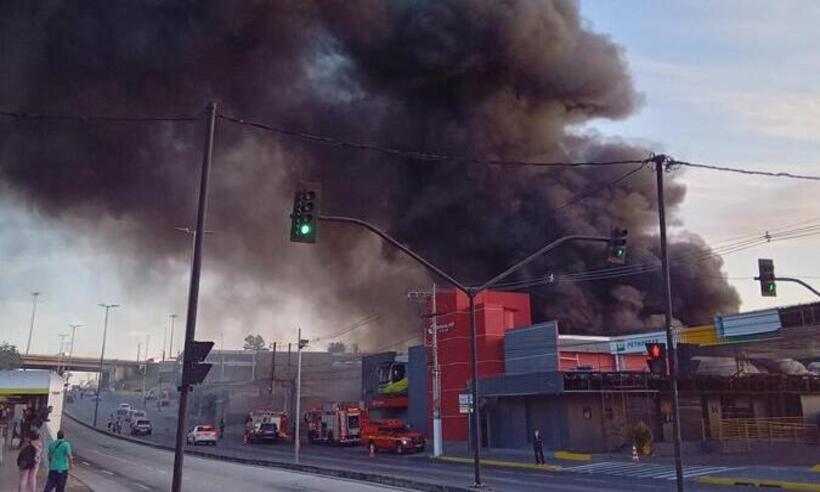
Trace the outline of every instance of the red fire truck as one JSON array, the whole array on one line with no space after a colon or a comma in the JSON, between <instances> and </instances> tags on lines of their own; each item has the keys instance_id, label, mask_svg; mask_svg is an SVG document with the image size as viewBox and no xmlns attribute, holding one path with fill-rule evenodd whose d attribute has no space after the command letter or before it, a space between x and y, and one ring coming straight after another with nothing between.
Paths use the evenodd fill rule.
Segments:
<instances>
[{"instance_id":1,"label":"red fire truck","mask_svg":"<svg viewBox=\"0 0 820 492\"><path fill-rule=\"evenodd\" d=\"M256 443L267 442L274 443L279 441L288 439L288 417L286 412L271 410L250 411L245 420L245 427L243 437L243 443Z\"/></svg>"},{"instance_id":2,"label":"red fire truck","mask_svg":"<svg viewBox=\"0 0 820 492\"><path fill-rule=\"evenodd\" d=\"M420 452L424 450L425 446L425 440L422 434L416 431L411 430L403 421L396 419L387 419L383 420L366 420L362 427L361 439L368 447L370 454L374 454L378 451L383 451L394 452L397 454L403 454L411 452Z\"/></svg>"},{"instance_id":3,"label":"red fire truck","mask_svg":"<svg viewBox=\"0 0 820 492\"><path fill-rule=\"evenodd\" d=\"M353 445L361 443L361 427L363 416L362 410L356 404L336 403L330 403L321 408L314 408L305 413L304 420L307 425L308 439L309 443L325 443L337 445Z\"/></svg>"}]
</instances>

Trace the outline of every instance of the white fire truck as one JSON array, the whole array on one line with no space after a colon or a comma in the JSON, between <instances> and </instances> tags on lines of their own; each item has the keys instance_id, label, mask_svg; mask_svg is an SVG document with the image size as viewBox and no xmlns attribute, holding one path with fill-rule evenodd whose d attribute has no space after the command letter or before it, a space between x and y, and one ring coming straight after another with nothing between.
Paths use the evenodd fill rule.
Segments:
<instances>
[{"instance_id":1,"label":"white fire truck","mask_svg":"<svg viewBox=\"0 0 820 492\"><path fill-rule=\"evenodd\" d=\"M354 445L359 444L361 439L361 429L363 414L362 410L356 404L336 403L330 403L321 408L314 408L305 413L304 420L307 425L309 443L325 443L339 445L347 444Z\"/></svg>"}]
</instances>

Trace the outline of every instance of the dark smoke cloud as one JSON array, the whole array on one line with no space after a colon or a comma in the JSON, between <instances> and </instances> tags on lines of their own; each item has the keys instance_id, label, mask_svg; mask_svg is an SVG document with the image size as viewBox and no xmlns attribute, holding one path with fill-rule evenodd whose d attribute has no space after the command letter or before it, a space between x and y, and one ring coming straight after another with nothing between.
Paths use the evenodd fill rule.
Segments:
<instances>
[{"instance_id":1,"label":"dark smoke cloud","mask_svg":"<svg viewBox=\"0 0 820 492\"><path fill-rule=\"evenodd\" d=\"M394 146L489 158L522 159L609 159L646 157L648 150L573 132L571 128L595 118L625 118L639 105L621 50L607 38L584 28L575 2L397 1L159 1L3 2L0 9L0 107L18 110L89 114L189 114L199 112L209 98L218 100L222 111L279 125ZM608 233L614 223L630 228L633 261L657 259L652 174L645 170L573 206L552 212L572 197L611 182L628 169L515 169L409 161L279 139L220 121L217 137L209 227L218 232L208 240L207 260L219 277L219 287L202 307L213 321L252 324L261 306L293 312L288 306L314 306L321 317L339 322L376 311L383 317L367 341L377 344L414 328L412 309L404 300L404 289L427 284L426 276L411 264L355 230L322 225L321 243L312 250L287 243L285 222L293 181L306 178L323 181L325 210L374 220L463 279L479 282L549 240L567 233ZM8 185L55 220L117 218L128 225L127 239L140 245L135 253L149 272L168 267L169 258L179 258L188 244L172 228L192 223L203 127L201 123L121 124L1 120L0 125L0 176ZM559 317L570 330L608 332L652 325L661 307L657 274L593 282L558 285L534 290L537 318ZM740 300L720 274L720 260L674 268L676 315L685 323L705 323L715 312L736 309ZM532 267L524 276L599 268L604 255L600 246L572 246ZM671 250L702 255L709 247L689 236ZM683 185L670 182L667 203L673 215L684 196Z\"/></svg>"}]
</instances>

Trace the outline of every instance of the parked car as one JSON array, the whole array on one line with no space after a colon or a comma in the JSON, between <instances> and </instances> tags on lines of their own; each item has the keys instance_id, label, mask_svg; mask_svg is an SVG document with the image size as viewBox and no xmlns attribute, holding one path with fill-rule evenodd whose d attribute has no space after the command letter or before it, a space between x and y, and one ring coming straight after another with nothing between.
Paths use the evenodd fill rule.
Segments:
<instances>
[{"instance_id":1,"label":"parked car","mask_svg":"<svg viewBox=\"0 0 820 492\"><path fill-rule=\"evenodd\" d=\"M145 435L150 436L152 433L152 426L150 420L146 418L138 418L133 421L130 428L130 434L135 436L138 435Z\"/></svg>"},{"instance_id":2,"label":"parked car","mask_svg":"<svg viewBox=\"0 0 820 492\"><path fill-rule=\"evenodd\" d=\"M132 409L125 417L125 421L128 423L131 423L141 418L146 418L147 416L146 412L142 410L136 410Z\"/></svg>"},{"instance_id":3,"label":"parked car","mask_svg":"<svg viewBox=\"0 0 820 492\"><path fill-rule=\"evenodd\" d=\"M403 454L411 452L420 452L424 450L425 446L425 440L422 434L416 431L409 429L401 420L391 419L386 420L370 421L365 424L362 431L362 440L367 443L371 455L378 451L391 451L397 454Z\"/></svg>"},{"instance_id":4,"label":"parked car","mask_svg":"<svg viewBox=\"0 0 820 492\"><path fill-rule=\"evenodd\" d=\"M215 445L218 439L218 432L215 427L208 425L199 425L193 427L191 431L187 435L186 442L193 445L206 444Z\"/></svg>"},{"instance_id":5,"label":"parked car","mask_svg":"<svg viewBox=\"0 0 820 492\"><path fill-rule=\"evenodd\" d=\"M279 432L276 424L271 422L266 423L259 423L254 425L247 433L247 443L274 443L278 442Z\"/></svg>"}]
</instances>

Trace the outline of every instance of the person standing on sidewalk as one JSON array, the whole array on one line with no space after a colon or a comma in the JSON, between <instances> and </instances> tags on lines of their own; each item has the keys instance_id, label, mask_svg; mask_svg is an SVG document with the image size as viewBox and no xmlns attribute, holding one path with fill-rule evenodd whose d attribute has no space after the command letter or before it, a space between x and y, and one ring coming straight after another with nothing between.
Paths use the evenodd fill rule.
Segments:
<instances>
[{"instance_id":1,"label":"person standing on sidewalk","mask_svg":"<svg viewBox=\"0 0 820 492\"><path fill-rule=\"evenodd\" d=\"M20 479L18 488L18 492L35 492L36 488L36 479L39 467L39 463L41 451L40 439L36 436L25 436L23 440L17 459L17 464L20 471Z\"/></svg>"},{"instance_id":2,"label":"person standing on sidewalk","mask_svg":"<svg viewBox=\"0 0 820 492\"><path fill-rule=\"evenodd\" d=\"M545 464L543 449L543 438L540 430L536 429L533 435L533 446L535 457L536 464Z\"/></svg>"},{"instance_id":3,"label":"person standing on sidewalk","mask_svg":"<svg viewBox=\"0 0 820 492\"><path fill-rule=\"evenodd\" d=\"M220 431L219 435L219 439L223 439L225 426L224 417L220 419L219 426Z\"/></svg>"},{"instance_id":4,"label":"person standing on sidewalk","mask_svg":"<svg viewBox=\"0 0 820 492\"><path fill-rule=\"evenodd\" d=\"M48 448L49 468L49 472L47 481L44 492L65 492L66 485L69 471L72 465L73 458L70 443L66 440L63 432L61 429L57 434L57 440L51 443Z\"/></svg>"}]
</instances>

